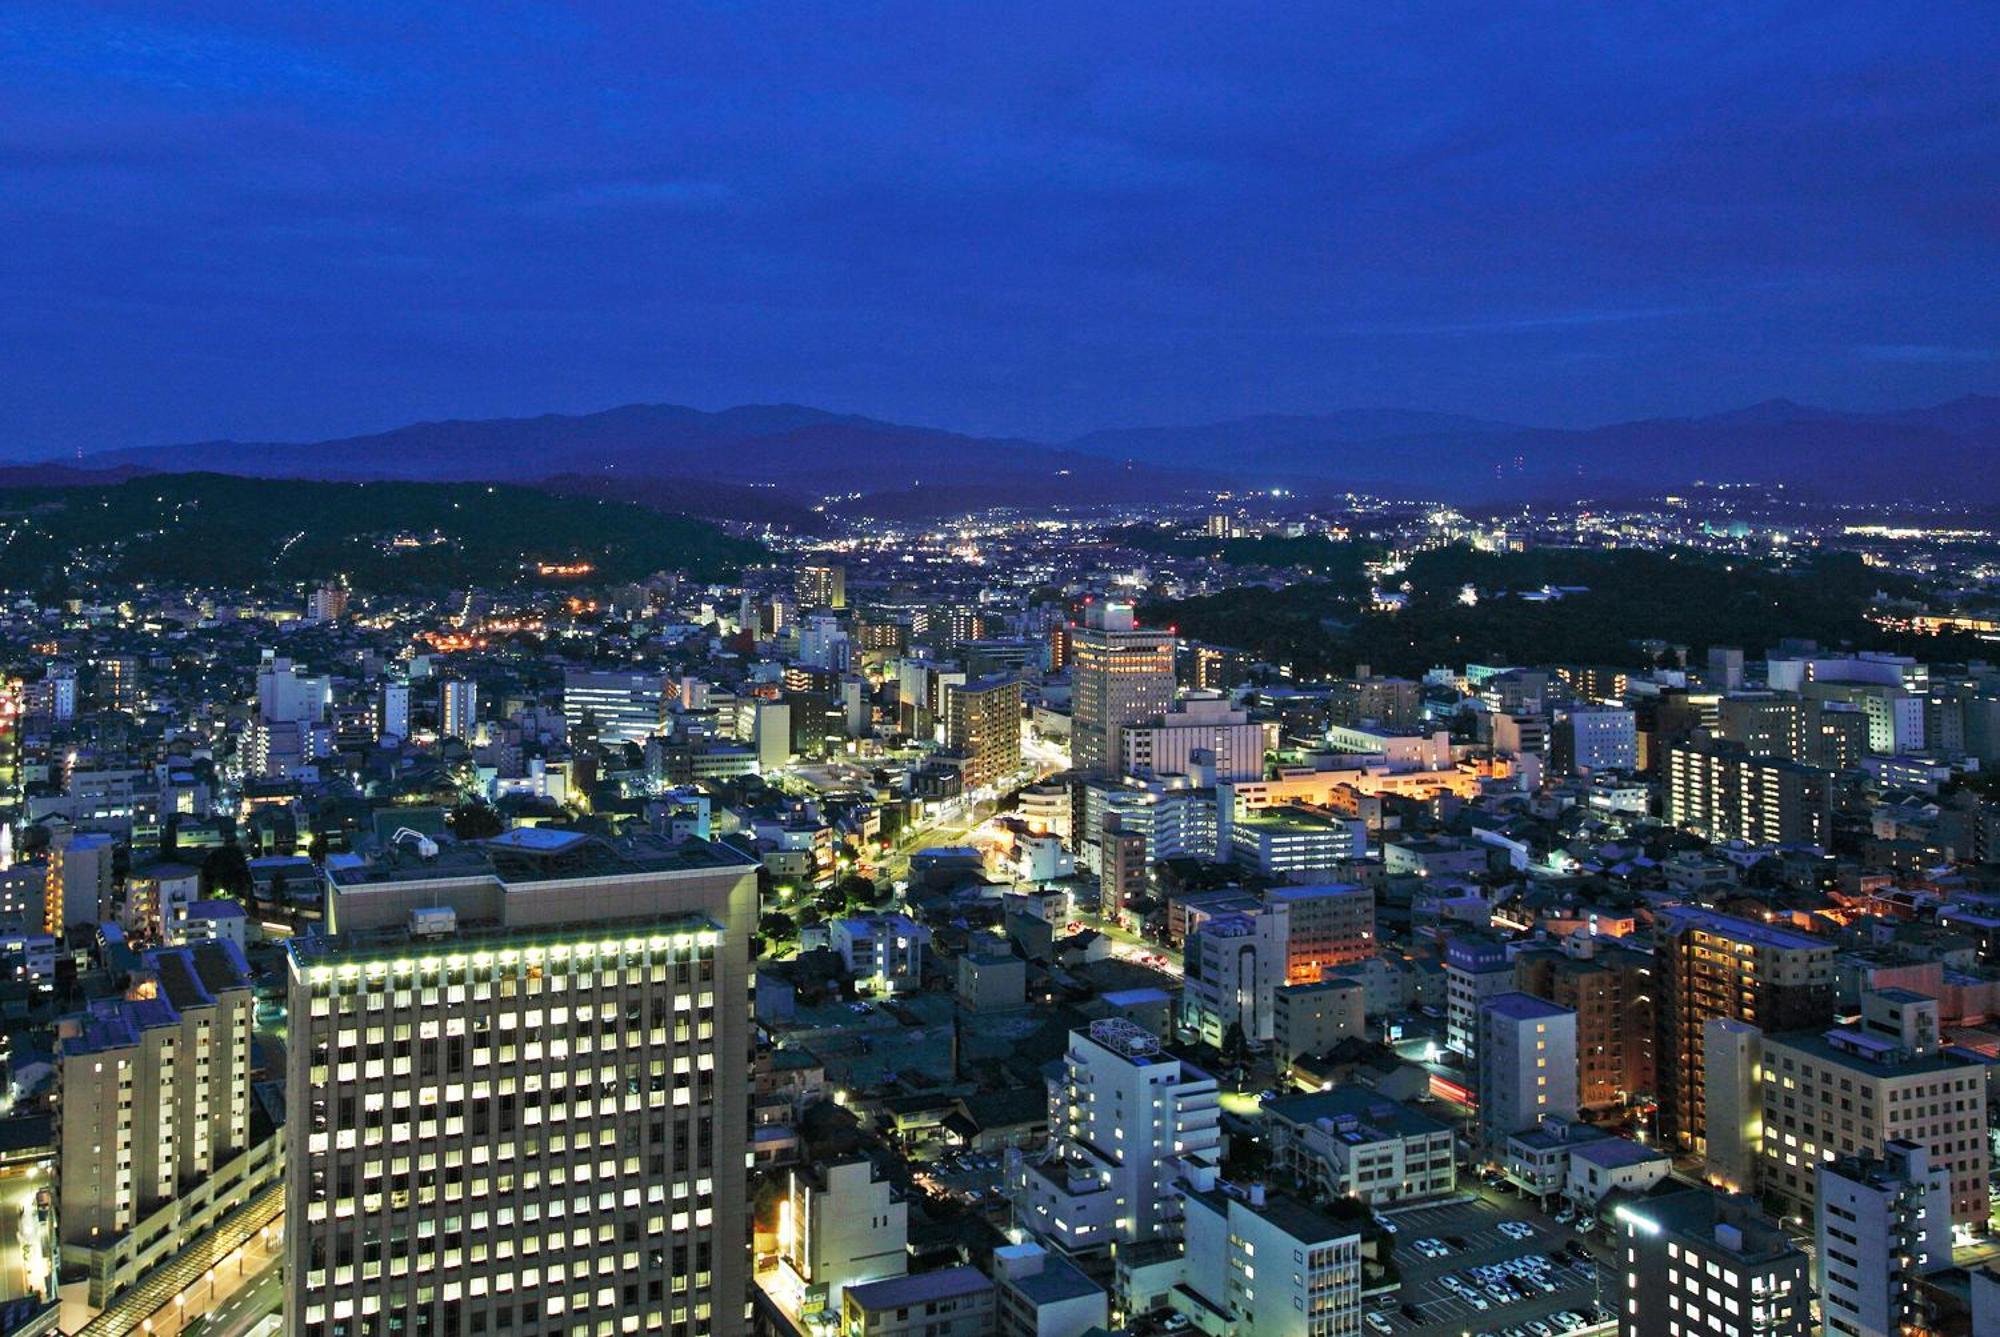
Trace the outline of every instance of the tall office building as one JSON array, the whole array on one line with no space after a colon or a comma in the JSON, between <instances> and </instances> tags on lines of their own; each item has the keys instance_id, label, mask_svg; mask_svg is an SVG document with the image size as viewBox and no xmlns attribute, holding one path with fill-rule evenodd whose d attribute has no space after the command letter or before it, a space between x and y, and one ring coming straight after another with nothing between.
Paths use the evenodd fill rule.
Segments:
<instances>
[{"instance_id":1,"label":"tall office building","mask_svg":"<svg viewBox=\"0 0 2000 1337\"><path fill-rule=\"evenodd\" d=\"M475 846L401 845L374 861L334 872L329 893L329 938L293 939L289 992L286 1207L287 1331L297 1337L336 1337L373 1332L523 1334L656 1331L683 1337L746 1331L749 943L757 914L756 863L724 846L643 836L613 841L562 831L523 828Z\"/></svg>"},{"instance_id":2,"label":"tall office building","mask_svg":"<svg viewBox=\"0 0 2000 1337\"><path fill-rule=\"evenodd\" d=\"M1137 629L1130 603L1108 602L1091 605L1084 624L1072 628L1072 768L1085 775L1114 774L1122 764L1124 728L1167 714L1175 692L1175 638L1169 632Z\"/></svg>"},{"instance_id":3,"label":"tall office building","mask_svg":"<svg viewBox=\"0 0 2000 1337\"><path fill-rule=\"evenodd\" d=\"M1517 989L1515 966L1506 945L1483 931L1456 934L1445 943L1444 967L1447 989L1447 1047L1466 1058L1476 1058L1479 1039L1478 1011L1487 999Z\"/></svg>"},{"instance_id":4,"label":"tall office building","mask_svg":"<svg viewBox=\"0 0 2000 1337\"><path fill-rule=\"evenodd\" d=\"M572 737L581 737L588 728L604 743L640 743L659 731L666 712L667 689L665 676L657 672L608 671L604 672L570 669L564 673L563 713Z\"/></svg>"},{"instance_id":5,"label":"tall office building","mask_svg":"<svg viewBox=\"0 0 2000 1337\"><path fill-rule=\"evenodd\" d=\"M1021 767L1022 685L1017 678L994 676L945 688L945 746L964 760L961 770L965 791L995 785Z\"/></svg>"},{"instance_id":6,"label":"tall office building","mask_svg":"<svg viewBox=\"0 0 2000 1337\"><path fill-rule=\"evenodd\" d=\"M1811 1330L1807 1258L1778 1225L1764 1216L1751 1198L1695 1187L1619 1206L1613 1210L1622 1265L1616 1268L1618 1337L1807 1337Z\"/></svg>"},{"instance_id":7,"label":"tall office building","mask_svg":"<svg viewBox=\"0 0 2000 1337\"><path fill-rule=\"evenodd\" d=\"M446 679L439 683L439 732L442 737L470 741L476 728L478 711L477 702L477 682L465 679Z\"/></svg>"},{"instance_id":8,"label":"tall office building","mask_svg":"<svg viewBox=\"0 0 2000 1337\"><path fill-rule=\"evenodd\" d=\"M1627 708L1569 708L1558 712L1549 731L1550 761L1556 771L1566 774L1593 774L1605 772L1634 772L1638 767L1636 716Z\"/></svg>"},{"instance_id":9,"label":"tall office building","mask_svg":"<svg viewBox=\"0 0 2000 1337\"><path fill-rule=\"evenodd\" d=\"M1219 693L1196 693L1185 698L1178 708L1158 717L1131 723L1122 729L1122 771L1140 779L1167 776L1202 777L1192 782L1198 784L1260 780L1264 777L1267 742L1273 741L1265 724L1250 721L1246 711L1235 709Z\"/></svg>"},{"instance_id":10,"label":"tall office building","mask_svg":"<svg viewBox=\"0 0 2000 1337\"><path fill-rule=\"evenodd\" d=\"M1890 1337L1923 1326L1916 1290L1919 1278L1952 1266L1949 1175L1931 1162L1922 1146L1891 1140L1879 1157L1847 1157L1819 1165L1815 1227L1814 1281L1821 1305L1823 1331L1830 1337Z\"/></svg>"},{"instance_id":11,"label":"tall office building","mask_svg":"<svg viewBox=\"0 0 2000 1337\"><path fill-rule=\"evenodd\" d=\"M1049 1081L1050 1141L1046 1151L1027 1155L1009 1152L1008 1179L1019 1223L1044 1242L1069 1254L1094 1253L1180 1235L1180 1209L1175 1186L1191 1165L1215 1166L1221 1154L1219 1089L1214 1078L1164 1051L1155 1036L1129 1020L1113 1017L1072 1032L1060 1074Z\"/></svg>"},{"instance_id":12,"label":"tall office building","mask_svg":"<svg viewBox=\"0 0 2000 1337\"><path fill-rule=\"evenodd\" d=\"M1750 1023L1768 1031L1806 1028L1830 1022L1835 1004L1833 943L1788 929L1692 907L1670 907L1659 918L1657 960L1662 986L1659 1011L1660 1033L1654 1057L1659 1071L1661 1134L1684 1150L1700 1151L1705 1135L1704 1075L1707 1022L1718 1017Z\"/></svg>"},{"instance_id":13,"label":"tall office building","mask_svg":"<svg viewBox=\"0 0 2000 1337\"><path fill-rule=\"evenodd\" d=\"M1508 992L1484 999L1478 1012L1478 1118L1486 1145L1501 1146L1508 1136L1535 1128L1546 1116L1572 1121L1579 1113L1576 1014L1523 992Z\"/></svg>"},{"instance_id":14,"label":"tall office building","mask_svg":"<svg viewBox=\"0 0 2000 1337\"><path fill-rule=\"evenodd\" d=\"M844 565L819 563L802 565L796 574L795 593L799 607L803 610L826 609L838 610L846 607L846 573Z\"/></svg>"},{"instance_id":15,"label":"tall office building","mask_svg":"<svg viewBox=\"0 0 2000 1337\"><path fill-rule=\"evenodd\" d=\"M277 1174L275 1138L266 1142L263 1156L251 1159L250 1067L253 993L241 949L226 940L146 953L125 996L94 1000L84 1011L58 1022L56 1052L59 1132L56 1183L62 1260L87 1271L91 1304L103 1305L145 1271L171 1257Z\"/></svg>"},{"instance_id":16,"label":"tall office building","mask_svg":"<svg viewBox=\"0 0 2000 1337\"><path fill-rule=\"evenodd\" d=\"M1740 840L1754 845L1801 844L1825 848L1831 838L1832 776L1825 770L1775 758L1755 756L1733 745L1691 742L1669 744L1665 749L1664 818L1668 825L1686 828L1713 842Z\"/></svg>"}]
</instances>

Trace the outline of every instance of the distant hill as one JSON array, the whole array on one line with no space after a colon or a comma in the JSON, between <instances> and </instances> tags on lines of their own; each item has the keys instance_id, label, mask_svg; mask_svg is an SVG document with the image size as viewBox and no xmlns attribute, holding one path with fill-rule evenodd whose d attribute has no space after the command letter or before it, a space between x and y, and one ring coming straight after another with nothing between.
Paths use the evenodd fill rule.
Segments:
<instances>
[{"instance_id":1,"label":"distant hill","mask_svg":"<svg viewBox=\"0 0 2000 1337\"><path fill-rule=\"evenodd\" d=\"M86 457L90 466L164 472L198 469L266 477L327 479L490 480L547 486L554 491L633 498L662 511L815 529L829 510L920 517L998 504L1041 506L1057 501L1139 503L1188 498L1220 488L1290 486L1303 490L1352 489L1465 502L1528 497L1649 494L1699 481L1789 485L1828 501L1958 499L2000 503L2000 397L1968 396L1945 404L1883 413L1854 413L1774 400L1704 417L1631 421L1581 429L1558 429L1391 408L1308 415L1264 415L1211 424L1097 431L1059 445L966 435L793 405L755 405L710 412L675 405L637 404L585 415L418 423L383 433L301 445L217 441L122 450Z\"/></svg>"},{"instance_id":2,"label":"distant hill","mask_svg":"<svg viewBox=\"0 0 2000 1337\"><path fill-rule=\"evenodd\" d=\"M661 515L631 502L550 495L527 488L470 484L304 482L194 473L150 475L118 483L65 487L0 487L0 587L31 588L62 581L64 571L85 570L123 580L242 588L345 576L363 591L391 591L581 583L576 576L543 575L539 567L588 564L590 585L639 579L660 570L682 570L703 579L716 579L769 556L761 545L732 537L698 520Z\"/></svg>"}]
</instances>

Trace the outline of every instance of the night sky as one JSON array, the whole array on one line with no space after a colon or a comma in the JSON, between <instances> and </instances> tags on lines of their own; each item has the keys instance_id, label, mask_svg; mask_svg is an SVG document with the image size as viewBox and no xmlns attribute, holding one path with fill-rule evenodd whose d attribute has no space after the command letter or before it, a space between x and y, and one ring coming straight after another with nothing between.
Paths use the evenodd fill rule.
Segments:
<instances>
[{"instance_id":1,"label":"night sky","mask_svg":"<svg viewBox=\"0 0 2000 1337\"><path fill-rule=\"evenodd\" d=\"M0 6L0 453L17 456L201 438L314 439L433 417L583 411L640 399L720 406L786 400L959 429L1057 438L1100 427L1392 404L1562 425L1722 409L1775 395L1854 409L1912 405L2000 387L2000 4L1555 5L860 3L238 3L15 3Z\"/></svg>"}]
</instances>

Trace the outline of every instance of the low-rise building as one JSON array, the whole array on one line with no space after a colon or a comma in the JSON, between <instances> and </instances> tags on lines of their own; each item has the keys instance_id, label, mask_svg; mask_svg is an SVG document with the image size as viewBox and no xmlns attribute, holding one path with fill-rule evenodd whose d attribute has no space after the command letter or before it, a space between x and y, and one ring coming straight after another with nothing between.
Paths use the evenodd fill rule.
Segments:
<instances>
[{"instance_id":1,"label":"low-rise building","mask_svg":"<svg viewBox=\"0 0 2000 1337\"><path fill-rule=\"evenodd\" d=\"M1456 1165L1451 1127L1404 1104L1358 1086L1342 1086L1328 1091L1280 1097L1264 1102L1265 1131L1274 1168L1328 1196L1357 1198L1374 1205L1432 1197L1455 1191Z\"/></svg>"}]
</instances>

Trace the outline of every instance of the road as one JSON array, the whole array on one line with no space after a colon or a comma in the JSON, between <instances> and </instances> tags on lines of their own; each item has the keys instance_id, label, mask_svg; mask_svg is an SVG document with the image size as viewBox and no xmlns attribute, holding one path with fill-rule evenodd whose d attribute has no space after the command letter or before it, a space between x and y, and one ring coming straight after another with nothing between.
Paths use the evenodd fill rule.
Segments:
<instances>
[{"instance_id":1,"label":"road","mask_svg":"<svg viewBox=\"0 0 2000 1337\"><path fill-rule=\"evenodd\" d=\"M270 1256L266 1263L237 1289L229 1294L212 1310L190 1322L181 1332L206 1337L242 1337L266 1317L280 1312L284 1298L282 1254Z\"/></svg>"}]
</instances>

